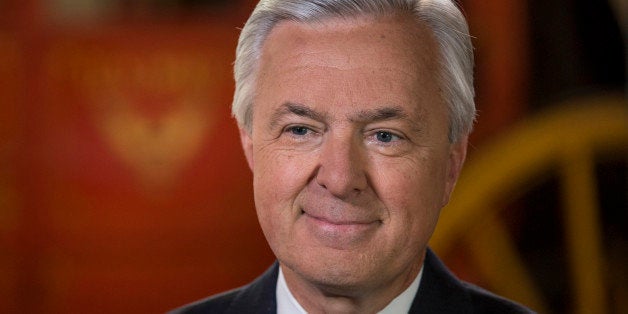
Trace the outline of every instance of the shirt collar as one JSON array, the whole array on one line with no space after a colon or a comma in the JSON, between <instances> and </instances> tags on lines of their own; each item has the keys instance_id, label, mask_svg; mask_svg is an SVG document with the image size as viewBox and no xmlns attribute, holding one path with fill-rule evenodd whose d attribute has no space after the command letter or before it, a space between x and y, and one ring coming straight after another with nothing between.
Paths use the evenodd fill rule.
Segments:
<instances>
[{"instance_id":1,"label":"shirt collar","mask_svg":"<svg viewBox=\"0 0 628 314\"><path fill-rule=\"evenodd\" d=\"M423 272L423 266L422 266L417 276L410 286L404 291L389 303L382 311L378 312L378 314L386 314L407 313L409 312L419 288Z\"/></svg>"},{"instance_id":2,"label":"shirt collar","mask_svg":"<svg viewBox=\"0 0 628 314\"><path fill-rule=\"evenodd\" d=\"M280 265L276 289L277 309L277 314L307 314L307 313L298 302L294 297L287 286L283 272Z\"/></svg>"},{"instance_id":3,"label":"shirt collar","mask_svg":"<svg viewBox=\"0 0 628 314\"><path fill-rule=\"evenodd\" d=\"M276 289L277 309L277 314L307 314L307 313L293 296L286 283L281 267L279 267L279 272ZM381 311L377 314L387 314L408 313L411 307L419 288L423 272L423 266L422 266L419 273L410 286L394 299Z\"/></svg>"}]
</instances>

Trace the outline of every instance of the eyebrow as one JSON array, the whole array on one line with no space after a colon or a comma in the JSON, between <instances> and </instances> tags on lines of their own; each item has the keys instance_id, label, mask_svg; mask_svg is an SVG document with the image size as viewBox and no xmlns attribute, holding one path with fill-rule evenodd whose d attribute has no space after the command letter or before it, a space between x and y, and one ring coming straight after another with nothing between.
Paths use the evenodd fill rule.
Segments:
<instances>
[{"instance_id":1,"label":"eyebrow","mask_svg":"<svg viewBox=\"0 0 628 314\"><path fill-rule=\"evenodd\" d=\"M369 110L364 110L360 111L354 116L349 119L353 122L364 122L368 123L373 122L396 119L408 119L408 115L402 108L394 106L389 107L385 107Z\"/></svg>"},{"instance_id":2,"label":"eyebrow","mask_svg":"<svg viewBox=\"0 0 628 314\"><path fill-rule=\"evenodd\" d=\"M416 133L422 133L424 132L423 128L425 123L425 117L420 114L410 114L405 110L398 106L387 106L370 110L365 110L358 112L354 117L350 117L350 121L366 124L389 120L402 120L406 121L411 130Z\"/></svg>"},{"instance_id":3,"label":"eyebrow","mask_svg":"<svg viewBox=\"0 0 628 314\"><path fill-rule=\"evenodd\" d=\"M299 116L304 117L318 121L324 121L326 117L324 114L317 112L310 108L304 105L292 102L285 102L275 111L271 117L269 127L273 128L277 125L282 117L289 114L293 114Z\"/></svg>"},{"instance_id":4,"label":"eyebrow","mask_svg":"<svg viewBox=\"0 0 628 314\"><path fill-rule=\"evenodd\" d=\"M418 117L417 121L412 121L409 114L402 108L398 106L385 106L380 108L365 110L361 110L347 118L350 122L365 124L389 120L405 120L409 121L412 128L415 132L422 132L421 127L423 119L422 115ZM327 121L327 115L316 111L305 105L288 101L284 103L272 114L269 125L271 129L275 128L279 123L282 117L291 114L311 119L317 121Z\"/></svg>"}]
</instances>

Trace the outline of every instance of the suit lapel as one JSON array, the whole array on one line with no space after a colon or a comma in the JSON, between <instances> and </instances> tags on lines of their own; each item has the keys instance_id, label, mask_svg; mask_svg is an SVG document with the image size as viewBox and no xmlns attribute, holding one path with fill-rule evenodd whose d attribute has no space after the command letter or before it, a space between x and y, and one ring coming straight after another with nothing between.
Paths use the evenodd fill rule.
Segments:
<instances>
[{"instance_id":1,"label":"suit lapel","mask_svg":"<svg viewBox=\"0 0 628 314\"><path fill-rule=\"evenodd\" d=\"M419 289L409 313L470 313L471 304L471 300L466 290L462 285L430 249L428 247L424 264L424 269Z\"/></svg>"},{"instance_id":2,"label":"suit lapel","mask_svg":"<svg viewBox=\"0 0 628 314\"><path fill-rule=\"evenodd\" d=\"M224 313L232 314L251 313L276 314L276 286L278 275L278 264L276 261L272 267L250 284L239 292L235 297L227 311Z\"/></svg>"}]
</instances>

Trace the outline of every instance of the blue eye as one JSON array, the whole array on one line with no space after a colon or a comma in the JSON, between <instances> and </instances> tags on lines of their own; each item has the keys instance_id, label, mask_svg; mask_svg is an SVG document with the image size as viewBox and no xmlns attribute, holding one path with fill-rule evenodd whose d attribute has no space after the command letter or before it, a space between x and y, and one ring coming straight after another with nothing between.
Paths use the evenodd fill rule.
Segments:
<instances>
[{"instance_id":1,"label":"blue eye","mask_svg":"<svg viewBox=\"0 0 628 314\"><path fill-rule=\"evenodd\" d=\"M396 135L393 134L389 132L383 131L378 131L377 133L376 131L376 136L377 140L381 142L388 143L394 140L396 136Z\"/></svg>"},{"instance_id":2,"label":"blue eye","mask_svg":"<svg viewBox=\"0 0 628 314\"><path fill-rule=\"evenodd\" d=\"M301 126L294 126L296 127L291 127L289 130L292 134L302 136L307 134L309 130L307 127Z\"/></svg>"}]
</instances>

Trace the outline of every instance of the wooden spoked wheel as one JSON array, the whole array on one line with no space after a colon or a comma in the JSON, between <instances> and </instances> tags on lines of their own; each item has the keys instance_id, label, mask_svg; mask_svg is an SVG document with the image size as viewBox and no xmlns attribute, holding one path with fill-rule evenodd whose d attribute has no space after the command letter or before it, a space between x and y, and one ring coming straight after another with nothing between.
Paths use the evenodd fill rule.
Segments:
<instances>
[{"instance_id":1,"label":"wooden spoked wheel","mask_svg":"<svg viewBox=\"0 0 628 314\"><path fill-rule=\"evenodd\" d=\"M557 174L560 188L562 241L566 254L568 283L570 313L601 313L620 312L628 309L617 309L609 299L608 278L615 274L607 274L608 259L603 244L603 228L601 222L595 169L596 161L601 156L620 156L624 161L628 159L628 106L625 98L619 97L604 97L557 105L555 109L524 122L510 131L501 135L489 144L477 148L465 167L449 205L443 209L437 229L430 244L440 254L446 254L462 241L489 284L494 291L523 303L542 313L549 313L549 308L537 284L542 278L536 278L526 265L526 258L517 249L516 241L500 218L509 213L500 204L513 195L521 195L535 179L550 172Z\"/></svg>"}]
</instances>

